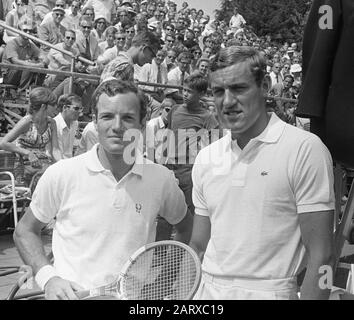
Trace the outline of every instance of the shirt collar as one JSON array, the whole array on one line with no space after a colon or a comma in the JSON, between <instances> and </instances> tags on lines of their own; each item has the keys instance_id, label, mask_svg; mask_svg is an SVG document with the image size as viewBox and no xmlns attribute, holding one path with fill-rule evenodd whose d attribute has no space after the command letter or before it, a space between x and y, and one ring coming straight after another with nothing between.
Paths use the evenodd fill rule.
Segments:
<instances>
[{"instance_id":1,"label":"shirt collar","mask_svg":"<svg viewBox=\"0 0 354 320\"><path fill-rule=\"evenodd\" d=\"M68 127L67 126L67 125L63 117L61 112L55 117L57 120L57 125L59 125L59 129L62 130Z\"/></svg>"},{"instance_id":2,"label":"shirt collar","mask_svg":"<svg viewBox=\"0 0 354 320\"><path fill-rule=\"evenodd\" d=\"M96 143L86 154L86 165L89 170L97 173L106 171L106 170L101 163L99 159L97 154L99 143ZM145 159L140 151L137 151L135 162L132 168L127 174L132 173L137 175L141 177L143 176L143 167L145 163L146 165L146 159Z\"/></svg>"},{"instance_id":3,"label":"shirt collar","mask_svg":"<svg viewBox=\"0 0 354 320\"><path fill-rule=\"evenodd\" d=\"M275 113L271 112L269 112L270 119L265 129L256 137L250 140L250 142L253 141L259 141L265 143L269 143L269 144L277 142L281 136L285 128L286 124L286 123L281 120ZM233 144L234 142L236 146L237 141L235 140L232 141L231 135L231 131L229 129L226 134L222 139L224 139L223 143L225 152L226 151L231 149L229 148L232 148L232 142Z\"/></svg>"}]
</instances>

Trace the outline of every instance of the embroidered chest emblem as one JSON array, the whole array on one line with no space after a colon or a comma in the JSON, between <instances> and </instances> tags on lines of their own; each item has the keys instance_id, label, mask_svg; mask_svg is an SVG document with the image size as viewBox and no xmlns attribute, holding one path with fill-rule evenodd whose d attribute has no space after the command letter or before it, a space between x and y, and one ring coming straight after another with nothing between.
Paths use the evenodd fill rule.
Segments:
<instances>
[{"instance_id":1,"label":"embroidered chest emblem","mask_svg":"<svg viewBox=\"0 0 354 320\"><path fill-rule=\"evenodd\" d=\"M261 174L263 176L267 176L268 174L268 172L266 171L262 171Z\"/></svg>"},{"instance_id":2,"label":"embroidered chest emblem","mask_svg":"<svg viewBox=\"0 0 354 320\"><path fill-rule=\"evenodd\" d=\"M140 214L141 213L142 205L139 203L137 203L136 205L135 203L136 213Z\"/></svg>"}]
</instances>

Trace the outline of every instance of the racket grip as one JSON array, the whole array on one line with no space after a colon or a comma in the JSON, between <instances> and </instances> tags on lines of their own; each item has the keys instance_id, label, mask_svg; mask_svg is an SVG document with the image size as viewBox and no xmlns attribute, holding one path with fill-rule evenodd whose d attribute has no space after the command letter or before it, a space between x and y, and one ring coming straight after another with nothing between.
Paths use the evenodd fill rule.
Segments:
<instances>
[{"instance_id":1,"label":"racket grip","mask_svg":"<svg viewBox=\"0 0 354 320\"><path fill-rule=\"evenodd\" d=\"M80 299L82 299L86 298L90 296L90 290L84 290L82 291L77 291L75 292L76 296Z\"/></svg>"}]
</instances>

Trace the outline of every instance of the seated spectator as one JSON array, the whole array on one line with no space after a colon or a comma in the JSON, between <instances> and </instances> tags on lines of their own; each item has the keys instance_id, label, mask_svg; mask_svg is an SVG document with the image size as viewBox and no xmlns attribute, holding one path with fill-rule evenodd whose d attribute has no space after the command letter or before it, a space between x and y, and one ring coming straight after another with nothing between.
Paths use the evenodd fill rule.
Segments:
<instances>
[{"instance_id":1,"label":"seated spectator","mask_svg":"<svg viewBox=\"0 0 354 320\"><path fill-rule=\"evenodd\" d=\"M79 24L81 15L79 12L80 8L80 1L78 0L74 0L71 4L69 8L65 9L65 13L66 13L63 20L62 20L61 24L67 29L75 30L79 28Z\"/></svg>"},{"instance_id":2,"label":"seated spectator","mask_svg":"<svg viewBox=\"0 0 354 320\"><path fill-rule=\"evenodd\" d=\"M49 62L48 69L52 70L56 70L69 71L71 70L72 57L69 56L53 48L49 50L48 58ZM65 33L64 41L55 45L55 48L71 52L76 56L80 55L79 54L78 50L73 47L76 39L76 34L74 30L66 30ZM48 75L45 81L45 86L52 88L56 88L67 76L60 75L48 74Z\"/></svg>"},{"instance_id":3,"label":"seated spectator","mask_svg":"<svg viewBox=\"0 0 354 320\"><path fill-rule=\"evenodd\" d=\"M101 17L96 15L96 18L94 22L94 26L92 30L92 32L96 37L99 43L104 41L105 40L104 35L104 31L106 30L107 26L107 22L104 17Z\"/></svg>"},{"instance_id":4,"label":"seated spectator","mask_svg":"<svg viewBox=\"0 0 354 320\"><path fill-rule=\"evenodd\" d=\"M101 82L109 77L115 77L122 80L127 80L134 81L134 64L142 66L146 63L151 63L152 59L155 57L156 53L160 48L160 42L158 38L152 33L148 31L141 31L136 34L132 41L132 46L125 52L120 52L114 60L107 64L103 71L101 75Z\"/></svg>"},{"instance_id":5,"label":"seated spectator","mask_svg":"<svg viewBox=\"0 0 354 320\"><path fill-rule=\"evenodd\" d=\"M65 94L60 96L58 100L58 107L59 113L54 119L56 123L58 142L60 152L61 156L61 160L62 159L72 158L73 154L74 141L78 131L78 119L83 109L81 99L80 97L74 94Z\"/></svg>"},{"instance_id":6,"label":"seated spectator","mask_svg":"<svg viewBox=\"0 0 354 320\"><path fill-rule=\"evenodd\" d=\"M79 51L81 56L89 60L94 61L96 60L100 53L100 49L99 48L97 39L92 31L93 23L90 18L86 17L83 15L80 20L80 29L76 31L76 41L74 47Z\"/></svg>"},{"instance_id":7,"label":"seated spectator","mask_svg":"<svg viewBox=\"0 0 354 320\"><path fill-rule=\"evenodd\" d=\"M53 22L53 16L52 11L46 14L40 24L40 26L48 22ZM58 8L63 8L61 9L65 10L65 4L66 6L65 0L56 0L55 3L55 7Z\"/></svg>"},{"instance_id":8,"label":"seated spectator","mask_svg":"<svg viewBox=\"0 0 354 320\"><path fill-rule=\"evenodd\" d=\"M125 45L123 49L126 51L131 47L132 41L135 35L136 34L134 25L131 23L125 23L124 25L123 23L123 28L124 32L126 35L126 40Z\"/></svg>"},{"instance_id":9,"label":"seated spectator","mask_svg":"<svg viewBox=\"0 0 354 320\"><path fill-rule=\"evenodd\" d=\"M64 38L65 31L66 29L61 25L61 21L63 20L65 13L64 9L60 7L54 7L52 13L53 21L49 21L39 26L38 31L38 36L40 39L50 43L53 45L58 43L63 42ZM41 49L47 53L49 53L50 47L41 44Z\"/></svg>"},{"instance_id":10,"label":"seated spectator","mask_svg":"<svg viewBox=\"0 0 354 320\"><path fill-rule=\"evenodd\" d=\"M3 56L3 62L6 63L41 68L46 67L46 63L40 59L40 50L34 43L24 36L19 35L8 42L5 48ZM12 84L18 86L18 92L21 92L28 88L31 84L42 85L46 74L39 74L26 70L22 71L22 70L9 69L3 68L2 71L5 84ZM19 29L28 34L33 34L35 26L33 20L27 16L23 16L19 23Z\"/></svg>"},{"instance_id":11,"label":"seated spectator","mask_svg":"<svg viewBox=\"0 0 354 320\"><path fill-rule=\"evenodd\" d=\"M126 41L126 34L123 32L119 31L115 33L115 46L111 48L108 49L104 52L97 58L97 62L100 66L99 67L101 71L102 71L104 67L118 56L119 52L121 52L125 51L124 48Z\"/></svg>"},{"instance_id":12,"label":"seated spectator","mask_svg":"<svg viewBox=\"0 0 354 320\"><path fill-rule=\"evenodd\" d=\"M209 75L209 71L210 61L208 58L206 58L203 57L199 59L196 65L197 69L198 72L206 77L210 76Z\"/></svg>"},{"instance_id":13,"label":"seated spectator","mask_svg":"<svg viewBox=\"0 0 354 320\"><path fill-rule=\"evenodd\" d=\"M196 67L198 61L202 55L202 52L199 46L198 45L194 45L196 46L192 47L190 51L192 56L191 65L191 71L190 73L196 70L197 69L197 65Z\"/></svg>"},{"instance_id":14,"label":"seated spectator","mask_svg":"<svg viewBox=\"0 0 354 320\"><path fill-rule=\"evenodd\" d=\"M19 26L19 22L22 16L26 15L27 7L23 1L21 0L16 0L13 5L14 5L14 8L7 13L5 19L6 26L7 25L17 29ZM9 30L5 29L4 34L4 39L5 43L9 42L12 39L18 35L18 34L15 33Z\"/></svg>"},{"instance_id":15,"label":"seated spectator","mask_svg":"<svg viewBox=\"0 0 354 320\"><path fill-rule=\"evenodd\" d=\"M60 160L60 153L58 149L58 143L56 127L56 122L51 118L57 114L55 107L56 101L56 97L49 89L41 87L37 87L30 92L29 97L29 105L28 114L18 121L13 129L7 133L0 143L0 149L11 152L16 153L16 158L14 166L14 175L17 183L29 186L33 176L39 171L43 172L49 165L56 161ZM47 148L49 151L49 156L47 153Z\"/></svg>"},{"instance_id":16,"label":"seated spectator","mask_svg":"<svg viewBox=\"0 0 354 320\"><path fill-rule=\"evenodd\" d=\"M175 61L177 57L177 52L173 49L169 50L168 49L167 54L165 60L166 65L167 67L167 71L169 72L176 67Z\"/></svg>"},{"instance_id":17,"label":"seated spectator","mask_svg":"<svg viewBox=\"0 0 354 320\"><path fill-rule=\"evenodd\" d=\"M104 53L107 49L112 48L115 46L115 36L117 32L117 30L115 27L111 26L110 26L105 30L104 35L105 41L99 43L100 53L100 55Z\"/></svg>"},{"instance_id":18,"label":"seated spectator","mask_svg":"<svg viewBox=\"0 0 354 320\"><path fill-rule=\"evenodd\" d=\"M84 6L83 10L88 7L94 9L94 12L96 16L104 17L109 24L111 21L111 17L113 9L113 4L114 4L113 0L87 0ZM92 19L95 20L95 18Z\"/></svg>"}]
</instances>

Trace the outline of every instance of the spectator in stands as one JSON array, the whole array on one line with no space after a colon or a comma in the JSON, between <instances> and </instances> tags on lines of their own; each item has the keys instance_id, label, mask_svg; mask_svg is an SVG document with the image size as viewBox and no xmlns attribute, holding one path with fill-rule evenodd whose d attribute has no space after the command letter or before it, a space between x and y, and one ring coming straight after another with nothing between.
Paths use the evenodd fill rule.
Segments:
<instances>
[{"instance_id":1,"label":"spectator in stands","mask_svg":"<svg viewBox=\"0 0 354 320\"><path fill-rule=\"evenodd\" d=\"M196 66L198 72L206 77L208 77L209 73L209 69L210 61L208 58L205 58L203 57L199 59Z\"/></svg>"},{"instance_id":2,"label":"spectator in stands","mask_svg":"<svg viewBox=\"0 0 354 320\"><path fill-rule=\"evenodd\" d=\"M73 0L69 8L65 9L65 13L66 13L63 20L62 20L61 24L67 29L75 30L79 28L81 13L79 12L80 8L80 1L76 0Z\"/></svg>"},{"instance_id":3,"label":"spectator in stands","mask_svg":"<svg viewBox=\"0 0 354 320\"><path fill-rule=\"evenodd\" d=\"M46 14L40 24L41 25L42 25L48 22L53 22L53 16L52 11ZM61 8L65 10L66 4L65 0L56 0L55 3L55 8ZM65 19L65 15L64 18L62 21ZM61 23L62 25L62 22Z\"/></svg>"},{"instance_id":4,"label":"spectator in stands","mask_svg":"<svg viewBox=\"0 0 354 320\"><path fill-rule=\"evenodd\" d=\"M114 1L112 0L87 0L84 6L83 10L88 7L93 7L95 15L95 16L104 17L107 22L110 23L111 21L111 16L113 11L113 7Z\"/></svg>"},{"instance_id":5,"label":"spectator in stands","mask_svg":"<svg viewBox=\"0 0 354 320\"><path fill-rule=\"evenodd\" d=\"M156 55L151 64L145 64L141 69L140 74L138 80L144 82L148 82L156 84L166 84L168 71L167 70L167 66L164 62L167 53L163 50L159 50ZM145 85L141 87L144 91L150 98L153 101L150 101L150 118L154 118L160 116L161 112L161 104L165 98L164 93L164 89L160 87L153 87Z\"/></svg>"},{"instance_id":6,"label":"spectator in stands","mask_svg":"<svg viewBox=\"0 0 354 320\"><path fill-rule=\"evenodd\" d=\"M8 42L5 48L3 56L3 62L6 63L27 66L38 68L42 68L47 66L45 62L40 57L40 50L34 43L24 36L20 35ZM12 84L18 86L18 92L21 92L28 88L33 82L37 85L42 85L46 74L39 74L29 71L3 68L4 84ZM28 34L33 34L35 26L33 20L29 17L23 16L19 23L20 30Z\"/></svg>"},{"instance_id":7,"label":"spectator in stands","mask_svg":"<svg viewBox=\"0 0 354 320\"><path fill-rule=\"evenodd\" d=\"M41 87L37 87L32 89L29 95L29 105L28 114L18 121L12 130L7 133L0 143L0 149L16 153L16 158L14 166L14 173L16 181L20 184L29 185L33 176L38 172L43 171L52 163L61 159L58 147L58 141L57 137L56 124L53 118L57 113L55 106L57 98L49 89ZM49 155L46 153L49 149Z\"/></svg>"},{"instance_id":8,"label":"spectator in stands","mask_svg":"<svg viewBox=\"0 0 354 320\"><path fill-rule=\"evenodd\" d=\"M96 20L95 18L94 26L92 30L92 32L95 36L97 39L99 43L104 41L105 40L104 35L104 31L106 30L107 26L107 22L104 17L101 17L96 15Z\"/></svg>"},{"instance_id":9,"label":"spectator in stands","mask_svg":"<svg viewBox=\"0 0 354 320\"><path fill-rule=\"evenodd\" d=\"M21 0L16 0L14 3L14 8L6 14L5 22L6 24L7 25L17 29L18 27L19 29L19 22L22 16L26 15L26 7L25 3ZM4 34L4 39L5 43L17 36L17 34L9 30L5 29Z\"/></svg>"},{"instance_id":10,"label":"spectator in stands","mask_svg":"<svg viewBox=\"0 0 354 320\"><path fill-rule=\"evenodd\" d=\"M93 120L88 123L87 124L84 129L82 133L78 147L76 151L76 155L79 155L88 151L96 144L98 143L98 139L97 124L96 118L93 114Z\"/></svg>"},{"instance_id":11,"label":"spectator in stands","mask_svg":"<svg viewBox=\"0 0 354 320\"><path fill-rule=\"evenodd\" d=\"M126 35L126 40L125 45L123 49L126 51L131 47L132 41L135 35L136 34L134 25L131 23L126 23L128 24L124 24L123 28Z\"/></svg>"},{"instance_id":12,"label":"spectator in stands","mask_svg":"<svg viewBox=\"0 0 354 320\"><path fill-rule=\"evenodd\" d=\"M165 60L166 65L167 67L167 71L169 72L176 67L175 61L177 57L177 54L175 50L173 49L169 50L168 49L167 54Z\"/></svg>"},{"instance_id":13,"label":"spectator in stands","mask_svg":"<svg viewBox=\"0 0 354 320\"><path fill-rule=\"evenodd\" d=\"M95 19L95 11L93 7L91 6L86 6L82 9L81 14L82 17L86 17L90 19L91 19L92 23Z\"/></svg>"},{"instance_id":14,"label":"spectator in stands","mask_svg":"<svg viewBox=\"0 0 354 320\"><path fill-rule=\"evenodd\" d=\"M129 80L133 81L134 77L134 64L142 66L146 63L150 63L155 56L157 52L160 48L160 42L158 38L152 33L148 31L141 31L136 34L132 41L132 46L128 51L124 52L120 52L114 60L107 64L103 71L101 75L101 81L102 81L109 77L115 77L124 80Z\"/></svg>"},{"instance_id":15,"label":"spectator in stands","mask_svg":"<svg viewBox=\"0 0 354 320\"><path fill-rule=\"evenodd\" d=\"M38 27L38 36L40 39L50 43L53 45L58 43L63 42L64 38L65 31L66 29L60 24L63 19L65 14L65 10L60 7L54 7L52 13L53 21L49 21ZM45 45L41 45L41 49L47 53L50 51L50 47Z\"/></svg>"},{"instance_id":16,"label":"spectator in stands","mask_svg":"<svg viewBox=\"0 0 354 320\"><path fill-rule=\"evenodd\" d=\"M100 54L103 54L107 49L112 48L114 47L115 43L115 36L117 32L117 30L115 27L111 26L109 26L105 31L104 37L105 39L106 40L100 43L99 42Z\"/></svg>"},{"instance_id":17,"label":"spectator in stands","mask_svg":"<svg viewBox=\"0 0 354 320\"><path fill-rule=\"evenodd\" d=\"M75 138L78 132L78 119L81 114L83 109L81 99L80 97L74 94L65 94L60 96L58 100L58 108L59 113L54 119L56 123L58 143L59 148L61 156L61 159L65 159L70 158L73 156Z\"/></svg>"}]
</instances>

